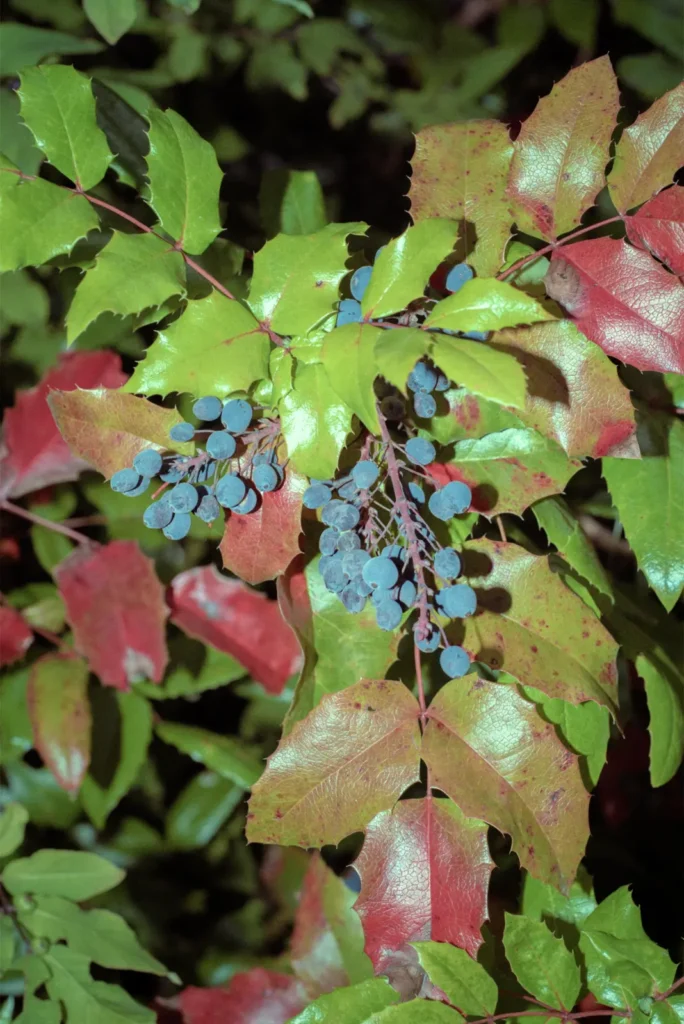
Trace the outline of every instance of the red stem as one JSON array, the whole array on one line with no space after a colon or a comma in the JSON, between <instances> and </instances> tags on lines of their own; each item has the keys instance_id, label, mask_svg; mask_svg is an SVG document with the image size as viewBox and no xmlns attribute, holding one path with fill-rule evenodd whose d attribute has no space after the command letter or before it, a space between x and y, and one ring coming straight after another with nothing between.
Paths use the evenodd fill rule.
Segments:
<instances>
[{"instance_id":1,"label":"red stem","mask_svg":"<svg viewBox=\"0 0 684 1024\"><path fill-rule=\"evenodd\" d=\"M418 698L421 714L421 718L424 718L426 711L426 704L422 674L421 657L421 653L417 645L414 642L414 656L418 694ZM428 794L430 791L430 787L428 783Z\"/></svg>"},{"instance_id":2,"label":"red stem","mask_svg":"<svg viewBox=\"0 0 684 1024\"><path fill-rule=\"evenodd\" d=\"M623 220L623 215L617 215L573 232L562 239L551 243L544 247L526 256L515 262L512 266L501 272L497 276L497 280L503 280L517 270L531 262L567 243L582 235L612 223Z\"/></svg>"},{"instance_id":3,"label":"red stem","mask_svg":"<svg viewBox=\"0 0 684 1024\"><path fill-rule=\"evenodd\" d=\"M80 544L90 545L95 543L83 534L76 531L63 524L49 520L7 500L1 500L0 505L1 509L23 518L35 524L66 536Z\"/></svg>"}]
</instances>

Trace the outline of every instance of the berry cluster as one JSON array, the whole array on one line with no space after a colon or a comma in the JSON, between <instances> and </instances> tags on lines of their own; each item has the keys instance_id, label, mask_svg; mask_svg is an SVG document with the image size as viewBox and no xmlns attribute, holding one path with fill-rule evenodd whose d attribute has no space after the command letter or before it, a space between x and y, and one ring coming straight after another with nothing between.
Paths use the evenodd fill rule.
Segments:
<instances>
[{"instance_id":1,"label":"berry cluster","mask_svg":"<svg viewBox=\"0 0 684 1024\"><path fill-rule=\"evenodd\" d=\"M263 419L253 426L253 407L245 399L232 399L224 403L217 397L206 395L193 404L193 414L207 429L198 429L187 421L174 425L169 432L170 440L178 442L203 441L205 447L192 456L180 456L172 452L164 454L156 449L145 449L135 456L132 467L120 470L113 475L110 482L112 489L132 498L146 492L153 477L159 476L162 483L142 517L145 525L152 529L161 529L167 539L182 540L190 530L192 513L207 524L213 522L225 508L238 514L247 514L257 509L260 494L276 490L284 480L284 471L277 458L279 427L277 421Z\"/></svg>"}]
</instances>

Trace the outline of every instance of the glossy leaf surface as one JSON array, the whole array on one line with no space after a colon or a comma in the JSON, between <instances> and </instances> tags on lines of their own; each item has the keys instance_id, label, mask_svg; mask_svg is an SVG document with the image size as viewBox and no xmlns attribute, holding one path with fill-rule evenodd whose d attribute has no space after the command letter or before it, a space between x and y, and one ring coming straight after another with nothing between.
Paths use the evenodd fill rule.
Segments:
<instances>
[{"instance_id":1,"label":"glossy leaf surface","mask_svg":"<svg viewBox=\"0 0 684 1024\"><path fill-rule=\"evenodd\" d=\"M549 497L533 505L532 510L539 525L545 532L549 540L571 567L600 592L610 597L612 592L609 579L594 549L579 523L562 497Z\"/></svg>"},{"instance_id":2,"label":"glossy leaf surface","mask_svg":"<svg viewBox=\"0 0 684 1024\"><path fill-rule=\"evenodd\" d=\"M481 1017L493 1014L498 1000L498 986L481 965L464 950L446 942L426 941L414 943L422 966L434 984L443 991L450 1003L457 1007L466 1014Z\"/></svg>"},{"instance_id":3,"label":"glossy leaf surface","mask_svg":"<svg viewBox=\"0 0 684 1024\"><path fill-rule=\"evenodd\" d=\"M25 893L48 896L58 896L77 901L87 900L118 885L125 875L122 871L103 858L89 852L62 850L42 849L28 857L16 859L6 866L2 875L3 883L13 895Z\"/></svg>"},{"instance_id":4,"label":"glossy leaf surface","mask_svg":"<svg viewBox=\"0 0 684 1024\"><path fill-rule=\"evenodd\" d=\"M377 370L388 381L406 394L407 380L417 361L426 354L430 336L418 328L399 328L385 330L377 337L374 349L374 357Z\"/></svg>"},{"instance_id":5,"label":"glossy leaf surface","mask_svg":"<svg viewBox=\"0 0 684 1024\"><path fill-rule=\"evenodd\" d=\"M352 411L332 387L323 365L318 362L306 365L298 364L296 371L293 390L284 396L279 405L281 427L287 446L288 455L294 466L300 473L313 477L323 479L333 476L337 468L340 453L351 429Z\"/></svg>"},{"instance_id":6,"label":"glossy leaf surface","mask_svg":"<svg viewBox=\"0 0 684 1024\"><path fill-rule=\"evenodd\" d=\"M491 331L555 318L537 300L506 282L493 279L475 278L468 281L455 293L437 303L425 321L425 327L429 329L446 329L454 331Z\"/></svg>"},{"instance_id":7,"label":"glossy leaf surface","mask_svg":"<svg viewBox=\"0 0 684 1024\"><path fill-rule=\"evenodd\" d=\"M636 659L636 670L644 681L649 711L650 757L650 770L651 784L655 787L663 785L673 777L679 768L684 756L684 678L681 671L667 659L653 659L641 654Z\"/></svg>"},{"instance_id":8,"label":"glossy leaf surface","mask_svg":"<svg viewBox=\"0 0 684 1024\"><path fill-rule=\"evenodd\" d=\"M383 332L381 328L363 323L355 323L338 327L328 334L323 347L323 360L331 387L342 400L371 432L379 434L380 430L376 409L376 401L373 386L377 372L375 366L374 351L376 343Z\"/></svg>"},{"instance_id":9,"label":"glossy leaf surface","mask_svg":"<svg viewBox=\"0 0 684 1024\"><path fill-rule=\"evenodd\" d=\"M410 226L400 236L389 241L376 258L370 280L362 300L362 312L365 318L378 319L405 308L412 301L422 296L431 274L452 250L457 239L458 229L455 220L427 219Z\"/></svg>"},{"instance_id":10,"label":"glossy leaf surface","mask_svg":"<svg viewBox=\"0 0 684 1024\"><path fill-rule=\"evenodd\" d=\"M451 337L434 333L432 337L431 353L434 360L449 378L473 393L491 401L516 408L522 408L525 403L526 381L521 367L514 358L486 344L464 338Z\"/></svg>"},{"instance_id":11,"label":"glossy leaf surface","mask_svg":"<svg viewBox=\"0 0 684 1024\"><path fill-rule=\"evenodd\" d=\"M506 955L515 975L526 991L547 1005L568 1011L572 1010L580 992L581 984L580 970L572 954L562 939L554 936L545 923L530 921L526 918L506 913L505 920L504 944Z\"/></svg>"},{"instance_id":12,"label":"glossy leaf surface","mask_svg":"<svg viewBox=\"0 0 684 1024\"><path fill-rule=\"evenodd\" d=\"M628 236L632 243L650 251L670 268L675 274L684 275L684 187L676 185L659 193L643 205L634 215L625 219Z\"/></svg>"},{"instance_id":13,"label":"glossy leaf surface","mask_svg":"<svg viewBox=\"0 0 684 1024\"><path fill-rule=\"evenodd\" d=\"M291 1020L290 1024L364 1024L375 1017L380 1011L399 1001L399 996L385 980L376 978L349 987L338 989L333 993L322 995Z\"/></svg>"},{"instance_id":14,"label":"glossy leaf surface","mask_svg":"<svg viewBox=\"0 0 684 1024\"><path fill-rule=\"evenodd\" d=\"M33 732L35 747L59 784L69 793L77 793L90 763L91 739L91 717L87 691L88 683L88 665L83 659L67 654L56 653L43 656L33 664L28 682L27 699Z\"/></svg>"}]
</instances>

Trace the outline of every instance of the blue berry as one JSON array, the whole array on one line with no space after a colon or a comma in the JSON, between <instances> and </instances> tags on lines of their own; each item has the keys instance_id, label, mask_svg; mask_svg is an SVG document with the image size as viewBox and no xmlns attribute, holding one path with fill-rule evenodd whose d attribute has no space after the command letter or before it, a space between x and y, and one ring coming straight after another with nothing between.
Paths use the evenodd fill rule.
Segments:
<instances>
[{"instance_id":1,"label":"blue berry","mask_svg":"<svg viewBox=\"0 0 684 1024\"><path fill-rule=\"evenodd\" d=\"M432 395L426 392L419 391L415 394L413 403L415 413L419 418L428 419L432 417L436 411L436 402Z\"/></svg>"},{"instance_id":2,"label":"blue berry","mask_svg":"<svg viewBox=\"0 0 684 1024\"><path fill-rule=\"evenodd\" d=\"M344 502L338 504L332 511L332 518L328 520L330 524L336 526L340 531L351 530L358 524L360 517L359 510L354 506Z\"/></svg>"},{"instance_id":3,"label":"blue berry","mask_svg":"<svg viewBox=\"0 0 684 1024\"><path fill-rule=\"evenodd\" d=\"M143 514L143 521L146 526L151 529L162 529L170 523L175 513L167 500L164 498L154 502L147 508Z\"/></svg>"},{"instance_id":4,"label":"blue berry","mask_svg":"<svg viewBox=\"0 0 684 1024\"><path fill-rule=\"evenodd\" d=\"M437 381L434 389L438 392L444 392L448 390L450 385L450 381L446 375L440 372L438 375Z\"/></svg>"},{"instance_id":5,"label":"blue berry","mask_svg":"<svg viewBox=\"0 0 684 1024\"><path fill-rule=\"evenodd\" d=\"M374 262L378 260L377 259L382 251L386 248L386 245L381 245L377 250L374 257Z\"/></svg>"},{"instance_id":6,"label":"blue berry","mask_svg":"<svg viewBox=\"0 0 684 1024\"><path fill-rule=\"evenodd\" d=\"M195 432L195 428L189 422L181 422L173 426L169 432L169 436L172 440L180 442L186 442L193 439Z\"/></svg>"},{"instance_id":7,"label":"blue berry","mask_svg":"<svg viewBox=\"0 0 684 1024\"><path fill-rule=\"evenodd\" d=\"M340 538L338 544L338 549L343 553L355 551L361 547L361 540L357 533L350 531L346 531L340 534Z\"/></svg>"},{"instance_id":8,"label":"blue berry","mask_svg":"<svg viewBox=\"0 0 684 1024\"><path fill-rule=\"evenodd\" d=\"M402 546L397 544L393 544L386 547L381 551L379 557L382 557L394 559L403 559L406 553L406 549Z\"/></svg>"},{"instance_id":9,"label":"blue berry","mask_svg":"<svg viewBox=\"0 0 684 1024\"><path fill-rule=\"evenodd\" d=\"M206 463L200 467L197 473L197 483L203 483L212 478L216 471L217 465L216 461L211 461Z\"/></svg>"},{"instance_id":10,"label":"blue berry","mask_svg":"<svg viewBox=\"0 0 684 1024\"><path fill-rule=\"evenodd\" d=\"M355 465L351 474L355 484L360 489L367 489L375 483L379 475L379 470L377 465L372 460L362 460Z\"/></svg>"},{"instance_id":11,"label":"blue berry","mask_svg":"<svg viewBox=\"0 0 684 1024\"><path fill-rule=\"evenodd\" d=\"M461 514L469 508L472 501L472 492L469 486L461 481L450 481L442 490L442 492L453 508L453 514Z\"/></svg>"},{"instance_id":12,"label":"blue berry","mask_svg":"<svg viewBox=\"0 0 684 1024\"><path fill-rule=\"evenodd\" d=\"M437 382L437 372L422 362L418 362L409 375L408 380L408 386L415 392L430 392L434 389Z\"/></svg>"},{"instance_id":13,"label":"blue berry","mask_svg":"<svg viewBox=\"0 0 684 1024\"><path fill-rule=\"evenodd\" d=\"M215 496L206 493L201 499L198 507L195 513L202 521L209 523L213 522L220 514L221 508Z\"/></svg>"},{"instance_id":14,"label":"blue berry","mask_svg":"<svg viewBox=\"0 0 684 1024\"><path fill-rule=\"evenodd\" d=\"M459 576L461 569L461 561L457 553L451 548L446 548L438 551L434 558L433 565L435 573L443 579L454 579Z\"/></svg>"},{"instance_id":15,"label":"blue berry","mask_svg":"<svg viewBox=\"0 0 684 1024\"><path fill-rule=\"evenodd\" d=\"M223 406L219 398L212 396L207 396L199 399L195 402L192 408L193 413L199 420L207 422L213 421L217 419L221 416Z\"/></svg>"},{"instance_id":16,"label":"blue berry","mask_svg":"<svg viewBox=\"0 0 684 1024\"><path fill-rule=\"evenodd\" d=\"M403 611L399 603L391 599L376 606L376 620L379 627L387 632L396 629L399 625L403 615Z\"/></svg>"},{"instance_id":17,"label":"blue berry","mask_svg":"<svg viewBox=\"0 0 684 1024\"><path fill-rule=\"evenodd\" d=\"M440 634L438 630L433 627L426 637L418 640L417 633L418 626L414 626L415 643L419 650L424 653L432 653L440 646Z\"/></svg>"},{"instance_id":18,"label":"blue berry","mask_svg":"<svg viewBox=\"0 0 684 1024\"><path fill-rule=\"evenodd\" d=\"M396 564L390 559L379 556L369 559L365 564L363 568L363 579L373 588L389 589L398 581L399 573Z\"/></svg>"},{"instance_id":19,"label":"blue berry","mask_svg":"<svg viewBox=\"0 0 684 1024\"><path fill-rule=\"evenodd\" d=\"M460 646L455 645L444 648L440 655L440 666L446 675L450 678L459 678L465 675L468 671L470 667L470 659L466 651Z\"/></svg>"},{"instance_id":20,"label":"blue berry","mask_svg":"<svg viewBox=\"0 0 684 1024\"><path fill-rule=\"evenodd\" d=\"M337 513L337 510L345 504L345 503L337 499L333 498L324 505L321 515L321 520L325 525L332 526L336 526L335 518Z\"/></svg>"},{"instance_id":21,"label":"blue berry","mask_svg":"<svg viewBox=\"0 0 684 1024\"><path fill-rule=\"evenodd\" d=\"M359 322L362 316L360 303L355 299L342 299L339 305L339 309L336 320L336 326L343 326L350 323Z\"/></svg>"},{"instance_id":22,"label":"blue berry","mask_svg":"<svg viewBox=\"0 0 684 1024\"><path fill-rule=\"evenodd\" d=\"M240 503L232 508L232 511L238 514L249 514L256 509L258 502L257 492L255 490L249 489Z\"/></svg>"},{"instance_id":23,"label":"blue berry","mask_svg":"<svg viewBox=\"0 0 684 1024\"><path fill-rule=\"evenodd\" d=\"M406 454L410 461L423 466L427 465L434 461L436 452L434 446L429 440L419 437L415 437L407 441L405 448Z\"/></svg>"},{"instance_id":24,"label":"blue berry","mask_svg":"<svg viewBox=\"0 0 684 1024\"><path fill-rule=\"evenodd\" d=\"M168 525L163 528L163 535L168 539L177 541L183 539L189 532L191 525L191 516L187 513L176 513Z\"/></svg>"},{"instance_id":25,"label":"blue berry","mask_svg":"<svg viewBox=\"0 0 684 1024\"><path fill-rule=\"evenodd\" d=\"M199 496L197 489L191 483L180 483L168 494L168 500L174 512L183 513L188 513L193 511L198 504Z\"/></svg>"},{"instance_id":26,"label":"blue berry","mask_svg":"<svg viewBox=\"0 0 684 1024\"><path fill-rule=\"evenodd\" d=\"M408 492L413 500L421 504L425 502L425 493L422 487L418 484L412 481L408 485Z\"/></svg>"},{"instance_id":27,"label":"blue berry","mask_svg":"<svg viewBox=\"0 0 684 1024\"><path fill-rule=\"evenodd\" d=\"M215 494L220 505L227 508L235 508L245 497L247 490L245 482L236 474L227 474L220 480L216 486Z\"/></svg>"},{"instance_id":28,"label":"blue berry","mask_svg":"<svg viewBox=\"0 0 684 1024\"><path fill-rule=\"evenodd\" d=\"M477 330L464 333L465 338L482 342L487 340L489 336L489 332L478 331Z\"/></svg>"},{"instance_id":29,"label":"blue berry","mask_svg":"<svg viewBox=\"0 0 684 1024\"><path fill-rule=\"evenodd\" d=\"M140 474L133 469L129 468L125 468L114 473L110 481L110 486L113 491L120 493L127 493L133 491L140 484Z\"/></svg>"},{"instance_id":30,"label":"blue berry","mask_svg":"<svg viewBox=\"0 0 684 1024\"><path fill-rule=\"evenodd\" d=\"M226 429L235 435L241 433L248 427L251 422L252 416L252 408L249 402L243 399L232 399L224 405L221 415L221 421Z\"/></svg>"},{"instance_id":31,"label":"blue berry","mask_svg":"<svg viewBox=\"0 0 684 1024\"><path fill-rule=\"evenodd\" d=\"M411 607L415 602L417 594L417 588L414 582L410 580L405 580L403 584L401 585L399 593L399 601L407 608Z\"/></svg>"},{"instance_id":32,"label":"blue berry","mask_svg":"<svg viewBox=\"0 0 684 1024\"><path fill-rule=\"evenodd\" d=\"M319 541L319 549L322 555L332 555L337 549L339 540L342 535L335 527L329 527L322 531Z\"/></svg>"},{"instance_id":33,"label":"blue berry","mask_svg":"<svg viewBox=\"0 0 684 1024\"><path fill-rule=\"evenodd\" d=\"M383 603L398 599L397 587L388 589L384 588L375 588L370 587L371 593L371 600L374 606L378 606Z\"/></svg>"},{"instance_id":34,"label":"blue berry","mask_svg":"<svg viewBox=\"0 0 684 1024\"><path fill-rule=\"evenodd\" d=\"M454 293L460 290L467 281L473 278L474 273L471 267L466 263L461 263L452 267L447 276L445 284L447 291Z\"/></svg>"},{"instance_id":35,"label":"blue berry","mask_svg":"<svg viewBox=\"0 0 684 1024\"><path fill-rule=\"evenodd\" d=\"M350 578L361 576L364 567L370 559L369 554L363 550L360 549L347 552L343 555L342 561L342 565L345 572Z\"/></svg>"},{"instance_id":36,"label":"blue berry","mask_svg":"<svg viewBox=\"0 0 684 1024\"><path fill-rule=\"evenodd\" d=\"M350 585L354 587L361 596L367 597L373 593L378 593L372 591L372 588L364 581L362 577L357 577L351 580Z\"/></svg>"},{"instance_id":37,"label":"blue berry","mask_svg":"<svg viewBox=\"0 0 684 1024\"><path fill-rule=\"evenodd\" d=\"M316 482L310 485L305 491L303 497L303 503L306 508L311 509L317 509L324 506L331 500L332 494L331 489L323 483Z\"/></svg>"},{"instance_id":38,"label":"blue berry","mask_svg":"<svg viewBox=\"0 0 684 1024\"><path fill-rule=\"evenodd\" d=\"M185 460L177 459L170 464L170 468L165 472L160 475L160 479L165 482L173 483L177 483L187 474L183 464Z\"/></svg>"},{"instance_id":39,"label":"blue berry","mask_svg":"<svg viewBox=\"0 0 684 1024\"><path fill-rule=\"evenodd\" d=\"M133 469L142 476L153 477L157 475L161 469L163 463L161 454L157 451L153 449L148 449L138 453L133 460Z\"/></svg>"},{"instance_id":40,"label":"blue berry","mask_svg":"<svg viewBox=\"0 0 684 1024\"><path fill-rule=\"evenodd\" d=\"M270 465L265 464L254 467L252 474L252 480L255 486L260 492L265 493L274 491L277 487L280 481L277 473L274 467Z\"/></svg>"},{"instance_id":41,"label":"blue berry","mask_svg":"<svg viewBox=\"0 0 684 1024\"><path fill-rule=\"evenodd\" d=\"M443 521L447 521L453 517L454 513L451 503L443 492L443 488L433 492L428 502L428 507L431 513L437 518Z\"/></svg>"},{"instance_id":42,"label":"blue berry","mask_svg":"<svg viewBox=\"0 0 684 1024\"><path fill-rule=\"evenodd\" d=\"M362 266L356 270L351 279L350 286L350 290L353 297L359 301L361 301L368 286L371 276L373 267L369 266Z\"/></svg>"},{"instance_id":43,"label":"blue berry","mask_svg":"<svg viewBox=\"0 0 684 1024\"><path fill-rule=\"evenodd\" d=\"M352 479L341 486L338 490L338 496L346 501L354 501L359 495L359 490L356 484Z\"/></svg>"},{"instance_id":44,"label":"blue berry","mask_svg":"<svg viewBox=\"0 0 684 1024\"><path fill-rule=\"evenodd\" d=\"M220 460L224 460L232 457L236 450L236 443L234 438L230 432L223 430L210 433L206 442L206 451L215 459Z\"/></svg>"},{"instance_id":45,"label":"blue berry","mask_svg":"<svg viewBox=\"0 0 684 1024\"><path fill-rule=\"evenodd\" d=\"M150 477L141 477L137 486L131 490L123 492L123 496L130 498L135 498L145 493L148 489L150 482Z\"/></svg>"},{"instance_id":46,"label":"blue berry","mask_svg":"<svg viewBox=\"0 0 684 1024\"><path fill-rule=\"evenodd\" d=\"M344 571L341 561L333 561L326 566L322 576L324 584L328 590L334 593L340 593L348 583L348 578Z\"/></svg>"},{"instance_id":47,"label":"blue berry","mask_svg":"<svg viewBox=\"0 0 684 1024\"><path fill-rule=\"evenodd\" d=\"M340 599L347 610L354 614L360 613L366 605L366 596L359 593L356 587L352 584L347 584L339 595Z\"/></svg>"},{"instance_id":48,"label":"blue berry","mask_svg":"<svg viewBox=\"0 0 684 1024\"><path fill-rule=\"evenodd\" d=\"M438 592L436 600L446 616L450 618L465 618L470 616L476 611L477 600L475 592L468 584L457 584L444 588Z\"/></svg>"}]
</instances>

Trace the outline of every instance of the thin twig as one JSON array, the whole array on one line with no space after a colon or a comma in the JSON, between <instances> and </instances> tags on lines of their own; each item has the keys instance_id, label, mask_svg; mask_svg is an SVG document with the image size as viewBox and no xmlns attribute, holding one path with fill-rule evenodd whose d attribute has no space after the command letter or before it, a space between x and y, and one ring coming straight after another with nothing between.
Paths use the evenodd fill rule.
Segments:
<instances>
[{"instance_id":1,"label":"thin twig","mask_svg":"<svg viewBox=\"0 0 684 1024\"><path fill-rule=\"evenodd\" d=\"M501 540L505 543L507 543L507 537L504 525L501 516L497 516L495 517Z\"/></svg>"},{"instance_id":2,"label":"thin twig","mask_svg":"<svg viewBox=\"0 0 684 1024\"><path fill-rule=\"evenodd\" d=\"M47 519L7 500L0 500L0 509L11 513L54 532L59 533L70 538L79 544L90 545L96 543L83 534L61 523Z\"/></svg>"},{"instance_id":3,"label":"thin twig","mask_svg":"<svg viewBox=\"0 0 684 1024\"><path fill-rule=\"evenodd\" d=\"M529 263L553 251L580 236L615 222L624 220L622 215L618 215L579 229L571 233L562 239L554 242L524 257L517 261L508 268L500 272L497 276L497 280L504 280L513 273Z\"/></svg>"}]
</instances>

